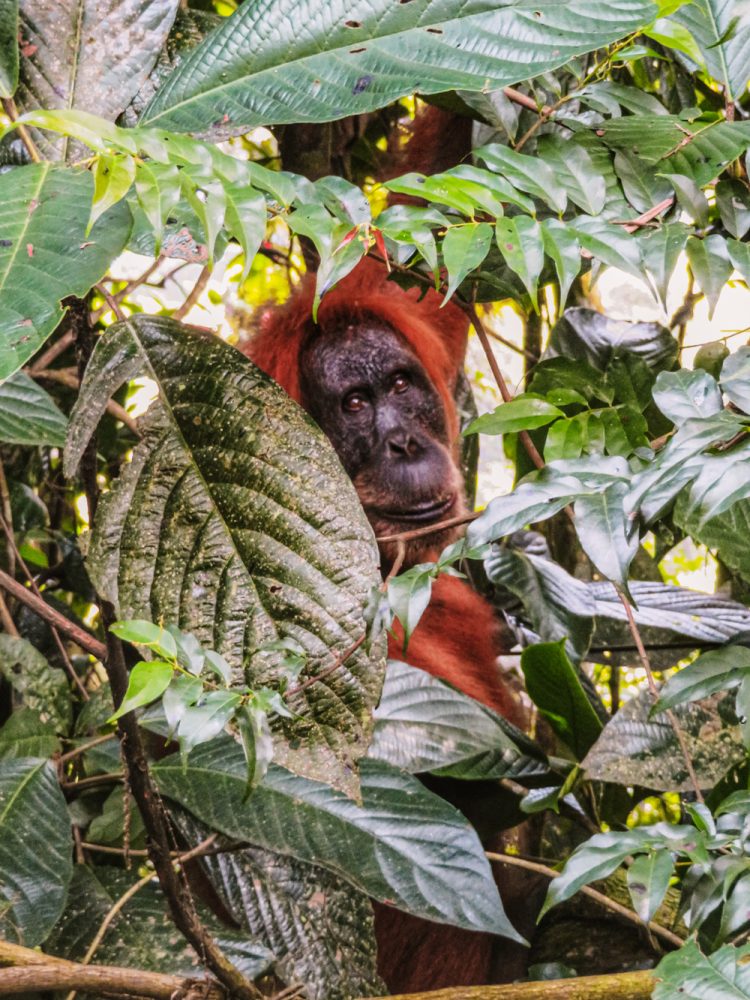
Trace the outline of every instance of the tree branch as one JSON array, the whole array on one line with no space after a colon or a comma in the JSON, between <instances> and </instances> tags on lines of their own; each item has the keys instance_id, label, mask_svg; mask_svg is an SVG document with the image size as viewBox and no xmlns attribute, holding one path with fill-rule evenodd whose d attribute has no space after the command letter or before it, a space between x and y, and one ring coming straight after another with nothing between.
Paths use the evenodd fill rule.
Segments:
<instances>
[{"instance_id":1,"label":"tree branch","mask_svg":"<svg viewBox=\"0 0 750 1000\"><path fill-rule=\"evenodd\" d=\"M67 636L79 646L99 660L103 660L106 654L106 646L84 629L72 622L23 585L11 577L4 571L0 569L0 587L10 594L61 633Z\"/></svg>"},{"instance_id":2,"label":"tree branch","mask_svg":"<svg viewBox=\"0 0 750 1000\"><path fill-rule=\"evenodd\" d=\"M435 991L393 996L389 1000L649 1000L657 981L650 970L624 973L504 985L464 987L454 987ZM375 1000L375 998L361 998L361 1000Z\"/></svg>"}]
</instances>

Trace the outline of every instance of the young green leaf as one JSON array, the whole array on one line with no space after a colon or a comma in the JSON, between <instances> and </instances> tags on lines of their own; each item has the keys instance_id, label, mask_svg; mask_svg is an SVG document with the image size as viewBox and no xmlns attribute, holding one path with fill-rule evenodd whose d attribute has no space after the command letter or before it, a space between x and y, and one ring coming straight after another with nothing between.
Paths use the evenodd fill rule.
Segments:
<instances>
[{"instance_id":1,"label":"young green leaf","mask_svg":"<svg viewBox=\"0 0 750 1000\"><path fill-rule=\"evenodd\" d=\"M582 263L580 251L580 245L577 235L562 222L556 219L546 219L541 222L541 227L544 250L554 263L560 287L560 305L564 307L572 283L579 274Z\"/></svg>"},{"instance_id":2,"label":"young green leaf","mask_svg":"<svg viewBox=\"0 0 750 1000\"><path fill-rule=\"evenodd\" d=\"M413 632L427 607L431 598L434 569L430 564L416 566L390 580L388 584L387 594L391 609L402 625L404 633L404 650Z\"/></svg>"},{"instance_id":3,"label":"young green leaf","mask_svg":"<svg viewBox=\"0 0 750 1000\"><path fill-rule=\"evenodd\" d=\"M208 692L198 704L186 707L179 724L176 734L180 747L180 751L184 759L191 750L199 744L208 742L221 733L234 714L242 699L239 693L224 690Z\"/></svg>"},{"instance_id":4,"label":"young green leaf","mask_svg":"<svg viewBox=\"0 0 750 1000\"><path fill-rule=\"evenodd\" d=\"M178 648L174 636L166 629L149 621L142 619L115 622L110 629L113 634L130 643L151 649L162 657L173 659L177 657Z\"/></svg>"},{"instance_id":5,"label":"young green leaf","mask_svg":"<svg viewBox=\"0 0 750 1000\"><path fill-rule=\"evenodd\" d=\"M205 650L204 664L217 675L227 687L232 679L232 669L230 665L222 655L213 650Z\"/></svg>"},{"instance_id":6,"label":"young green leaf","mask_svg":"<svg viewBox=\"0 0 750 1000\"><path fill-rule=\"evenodd\" d=\"M178 168L173 164L165 164L149 161L138 165L135 181L136 194L140 205L153 230L155 238L155 254L160 252L164 226L170 213L179 201L181 192Z\"/></svg>"},{"instance_id":7,"label":"young green leaf","mask_svg":"<svg viewBox=\"0 0 750 1000\"><path fill-rule=\"evenodd\" d=\"M492 435L516 433L522 430L529 430L544 426L564 416L564 412L541 397L524 394L508 402L500 404L493 412L484 414L472 421L464 431L464 435L482 433Z\"/></svg>"},{"instance_id":8,"label":"young green leaf","mask_svg":"<svg viewBox=\"0 0 750 1000\"><path fill-rule=\"evenodd\" d=\"M266 201L262 194L244 185L225 183L224 190L226 197L226 211L224 223L229 232L238 242L242 248L244 257L244 264L240 281L245 281L250 271L252 263L265 234L266 224Z\"/></svg>"},{"instance_id":9,"label":"young green leaf","mask_svg":"<svg viewBox=\"0 0 750 1000\"><path fill-rule=\"evenodd\" d=\"M187 710L195 705L203 692L203 685L199 678L180 674L174 676L162 696L162 706L169 729L170 736L174 735Z\"/></svg>"},{"instance_id":10,"label":"young green leaf","mask_svg":"<svg viewBox=\"0 0 750 1000\"><path fill-rule=\"evenodd\" d=\"M537 283L544 264L544 248L542 238L542 231L539 223L527 216L517 216L500 218L496 224L495 231L498 248L509 267L518 275L529 293L534 309L538 312Z\"/></svg>"},{"instance_id":11,"label":"young green leaf","mask_svg":"<svg viewBox=\"0 0 750 1000\"><path fill-rule=\"evenodd\" d=\"M556 642L540 643L528 647L522 652L521 663L529 695L561 740L567 744L580 761L596 741L603 727L582 686L578 673L565 652L565 639Z\"/></svg>"},{"instance_id":12,"label":"young green leaf","mask_svg":"<svg viewBox=\"0 0 750 1000\"><path fill-rule=\"evenodd\" d=\"M627 883L634 909L645 923L652 920L666 894L674 868L674 860L670 851L665 849L657 849L647 854L637 855L627 872Z\"/></svg>"},{"instance_id":13,"label":"young green leaf","mask_svg":"<svg viewBox=\"0 0 750 1000\"><path fill-rule=\"evenodd\" d=\"M474 150L474 155L485 162L490 168L498 173L515 186L539 199L558 212L564 212L567 202L567 196L561 184L558 183L554 170L545 162L537 158L520 154L506 146L496 144L492 144Z\"/></svg>"},{"instance_id":14,"label":"young green leaf","mask_svg":"<svg viewBox=\"0 0 750 1000\"><path fill-rule=\"evenodd\" d=\"M476 269L484 260L489 250L492 238L492 229L489 224L483 222L450 227L447 231L442 244L443 259L448 273L448 285L445 298L447 302L470 271Z\"/></svg>"},{"instance_id":15,"label":"young green leaf","mask_svg":"<svg viewBox=\"0 0 750 1000\"><path fill-rule=\"evenodd\" d=\"M263 780L273 756L273 743L267 714L250 703L244 703L237 715L237 722L242 746L247 766L247 781L245 797Z\"/></svg>"},{"instance_id":16,"label":"young green leaf","mask_svg":"<svg viewBox=\"0 0 750 1000\"><path fill-rule=\"evenodd\" d=\"M712 317L720 295L731 275L733 268L724 238L716 233L702 239L692 236L687 240L686 249L688 260L696 279L708 302L709 308L708 319Z\"/></svg>"},{"instance_id":17,"label":"young green leaf","mask_svg":"<svg viewBox=\"0 0 750 1000\"><path fill-rule=\"evenodd\" d=\"M150 704L163 694L172 680L173 672L173 664L158 660L141 661L135 665L131 671L125 697L115 712L107 721L111 723L132 710Z\"/></svg>"},{"instance_id":18,"label":"young green leaf","mask_svg":"<svg viewBox=\"0 0 750 1000\"><path fill-rule=\"evenodd\" d=\"M86 231L87 237L100 216L124 197L130 189L136 174L136 167L134 159L129 155L117 156L101 153L98 158L94 172L94 193L91 211Z\"/></svg>"}]
</instances>

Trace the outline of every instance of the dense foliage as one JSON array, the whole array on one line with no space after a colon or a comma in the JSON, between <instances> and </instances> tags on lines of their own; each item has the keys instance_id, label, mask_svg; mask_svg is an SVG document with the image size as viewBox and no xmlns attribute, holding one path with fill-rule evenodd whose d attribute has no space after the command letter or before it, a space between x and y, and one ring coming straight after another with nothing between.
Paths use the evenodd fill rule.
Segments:
<instances>
[{"instance_id":1,"label":"dense foliage","mask_svg":"<svg viewBox=\"0 0 750 1000\"><path fill-rule=\"evenodd\" d=\"M608 968L660 963L633 996L706 996L713 983L731 978L736 997L748 996L750 784L750 558L750 347L709 344L690 369L682 364L684 325L704 297L712 313L725 287L750 284L749 80L750 22L744 5L727 0L497 3L248 1L207 3L0 0L0 379L0 528L0 964L33 970L27 947L72 961L161 972L167 996L200 963L238 996L269 995L297 983L309 999L380 995L369 897L443 923L517 939L475 828L416 775L495 783L495 831L536 815L543 858L505 858L551 878L532 979L595 972L554 937L554 917L596 881L598 912L649 929L644 950ZM502 435L516 485L470 519L464 541L381 584L377 543L332 448L310 419L242 355L214 334L181 324L186 307L143 309L135 293L157 272L147 259L140 280L121 281L115 263L126 248L158 262L238 259L236 290L257 306L303 269L302 246L317 265L317 302L369 252L390 262L394 282L436 288L462 306L490 356L491 303L512 301L526 324L524 389L513 396L491 356L502 404L464 423L467 456L477 436ZM442 572L466 572L493 601L513 634L525 687L537 713L536 739L426 673L385 658L385 632L397 616L409 637ZM375 183L416 91L475 121L473 157L430 176L412 172ZM664 307L673 274L688 266L689 294L671 324L617 322L592 307L596 276L609 266L644 284ZM366 116L348 156L305 177L278 160L294 126ZM728 593L705 594L661 581L658 561L686 537L713 551ZM221 906L210 908L186 892L174 854L193 851ZM128 411L147 378L155 398L136 422ZM386 192L411 197L386 207ZM547 334L543 355L530 332Z\"/></svg>"}]
</instances>

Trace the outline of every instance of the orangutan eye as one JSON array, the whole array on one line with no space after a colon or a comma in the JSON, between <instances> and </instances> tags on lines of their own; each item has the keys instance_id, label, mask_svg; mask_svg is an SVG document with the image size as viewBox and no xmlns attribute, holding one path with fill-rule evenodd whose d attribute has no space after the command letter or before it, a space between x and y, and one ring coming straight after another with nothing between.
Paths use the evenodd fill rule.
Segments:
<instances>
[{"instance_id":1,"label":"orangutan eye","mask_svg":"<svg viewBox=\"0 0 750 1000\"><path fill-rule=\"evenodd\" d=\"M344 411L351 413L356 413L361 411L368 404L366 399L360 392L352 392L345 397L342 404Z\"/></svg>"},{"instance_id":2,"label":"orangutan eye","mask_svg":"<svg viewBox=\"0 0 750 1000\"><path fill-rule=\"evenodd\" d=\"M395 393L402 393L408 390L411 385L411 380L405 373L399 373L393 377L392 388Z\"/></svg>"}]
</instances>

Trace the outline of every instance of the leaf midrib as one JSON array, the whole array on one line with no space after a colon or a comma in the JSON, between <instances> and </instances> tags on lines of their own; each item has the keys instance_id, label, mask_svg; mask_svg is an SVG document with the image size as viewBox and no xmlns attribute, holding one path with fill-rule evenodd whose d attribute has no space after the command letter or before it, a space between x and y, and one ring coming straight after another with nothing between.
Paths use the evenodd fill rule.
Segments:
<instances>
[{"instance_id":1,"label":"leaf midrib","mask_svg":"<svg viewBox=\"0 0 750 1000\"><path fill-rule=\"evenodd\" d=\"M151 118L144 118L144 123L151 127L162 117L176 113L179 109L188 107L209 97L214 97L222 92L233 88L252 78L258 78L267 73L276 71L282 68L288 71L290 67L295 67L319 56L339 57L342 52L348 52L350 48L363 42L373 45L398 37L404 38L413 33L425 29L429 26L440 23L465 21L494 12L500 7L506 10L519 11L526 9L523 0L515 0L515 2L490 6L484 11L474 11L464 15L460 13L451 18L429 17L429 11L425 11L424 20L404 30L396 30L383 34L358 37L353 33L352 39L345 44L311 53L296 58L290 62L269 65L251 74L246 73L224 83L190 96L170 105ZM548 7L558 6L551 0L544 0L544 5ZM392 58L397 58L396 53L391 53ZM434 8L435 3L429 5Z\"/></svg>"}]
</instances>

